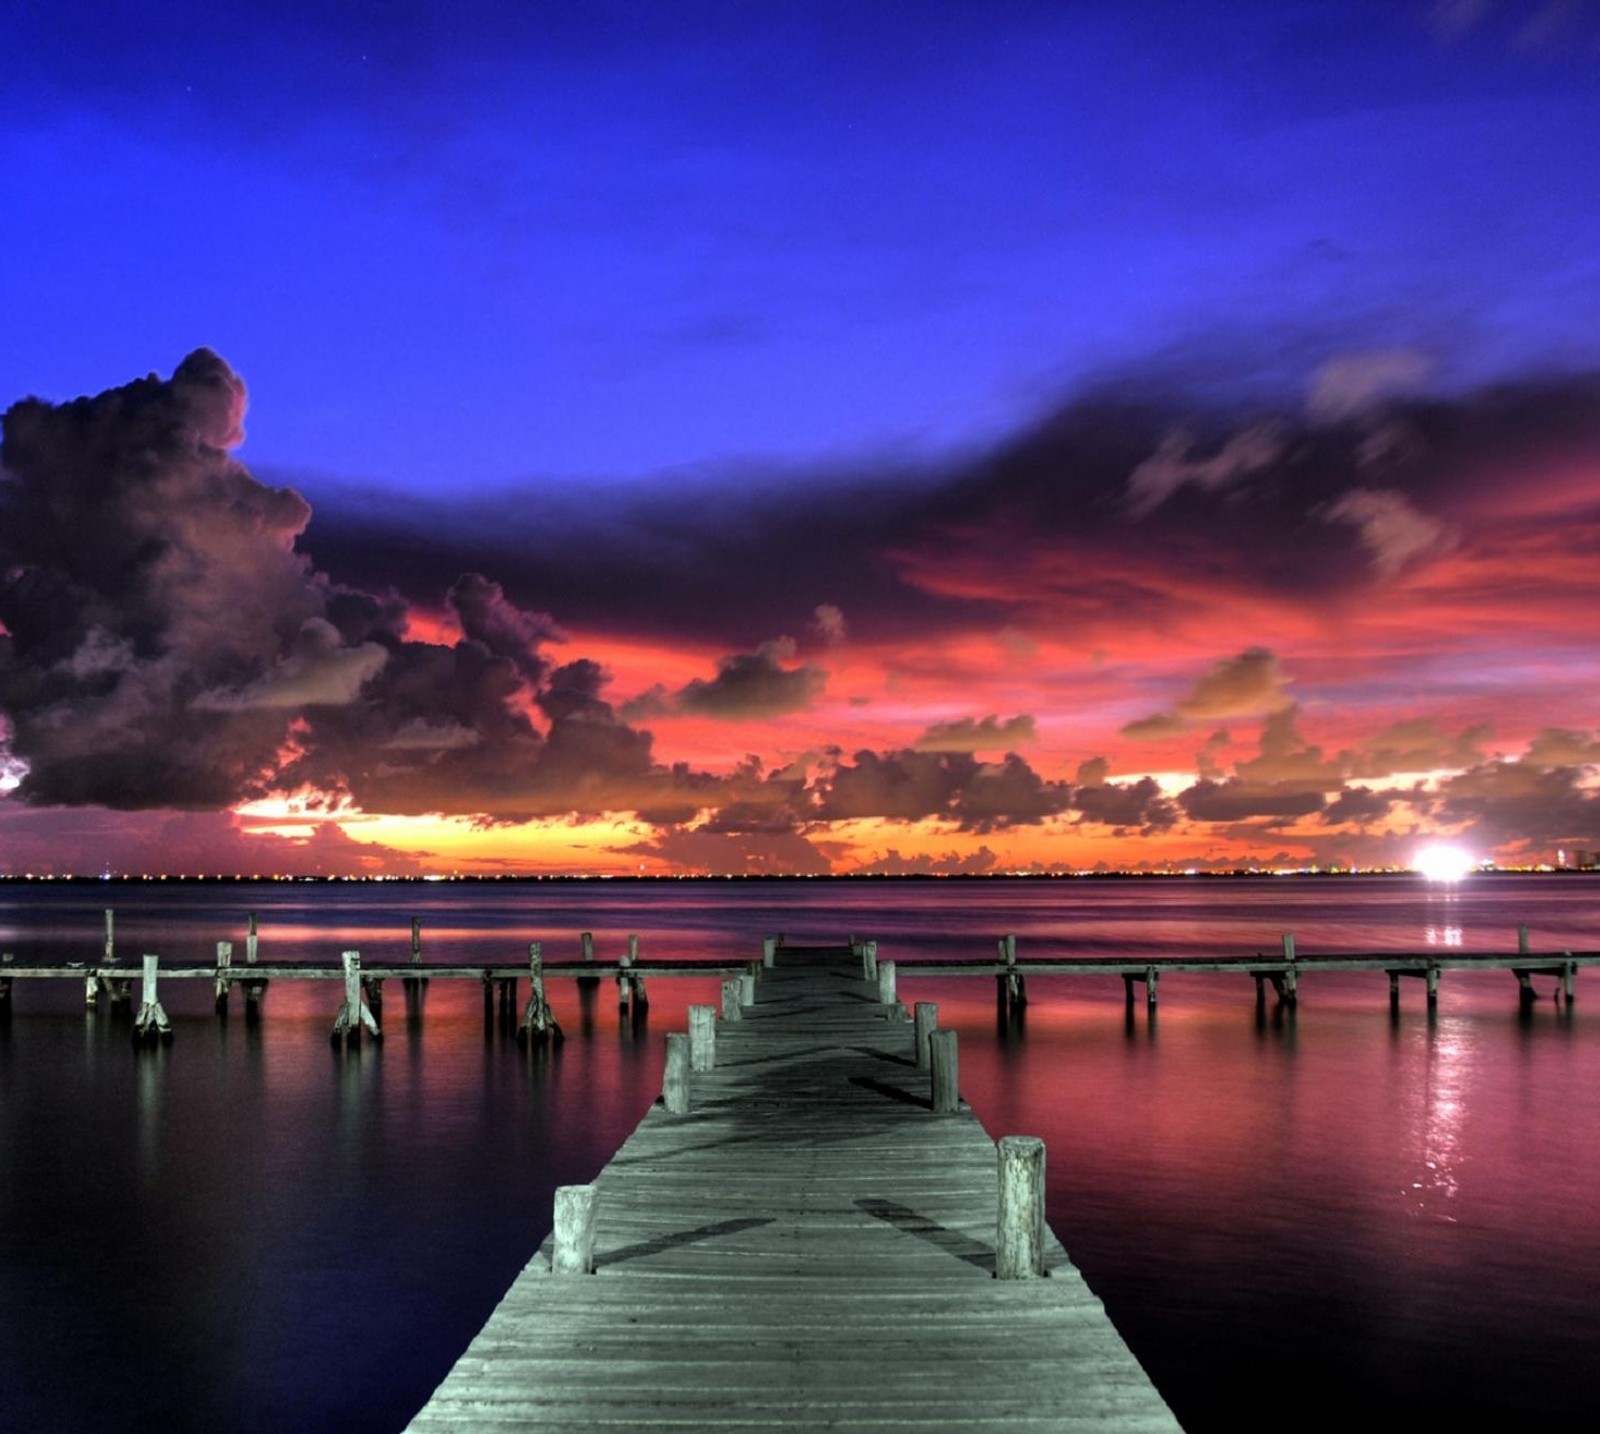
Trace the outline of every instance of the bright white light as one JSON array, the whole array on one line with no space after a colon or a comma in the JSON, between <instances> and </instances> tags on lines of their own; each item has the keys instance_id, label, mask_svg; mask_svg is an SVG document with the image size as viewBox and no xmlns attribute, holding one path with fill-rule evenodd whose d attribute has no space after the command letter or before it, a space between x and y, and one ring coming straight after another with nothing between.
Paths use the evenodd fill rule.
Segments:
<instances>
[{"instance_id":1,"label":"bright white light","mask_svg":"<svg viewBox=\"0 0 1600 1434\"><path fill-rule=\"evenodd\" d=\"M1414 858L1414 869L1429 880L1449 882L1458 881L1467 875L1475 866L1475 860L1459 848L1441 845L1424 848L1418 851Z\"/></svg>"}]
</instances>

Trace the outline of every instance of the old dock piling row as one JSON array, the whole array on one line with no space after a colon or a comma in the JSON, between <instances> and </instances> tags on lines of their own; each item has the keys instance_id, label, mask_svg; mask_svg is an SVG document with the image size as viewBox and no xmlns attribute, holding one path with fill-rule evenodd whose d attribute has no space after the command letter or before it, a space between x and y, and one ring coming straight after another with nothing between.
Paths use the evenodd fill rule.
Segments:
<instances>
[{"instance_id":1,"label":"old dock piling row","mask_svg":"<svg viewBox=\"0 0 1600 1434\"><path fill-rule=\"evenodd\" d=\"M1512 974L1525 1013L1539 997L1534 980L1551 976L1556 1004L1574 1002L1577 970L1600 963L1600 951L1534 951L1527 925L1517 927L1515 953L1430 949L1424 953L1303 953L1293 933L1282 933L1279 952L1231 956L1019 956L1016 934L999 937L992 957L880 960L876 940L851 937L844 956L854 978L870 987L887 1020L909 1019L897 989L904 977L986 975L994 978L1002 1017L1020 1017L1028 999L1028 976L1110 977L1122 980L1129 1019L1134 1012L1136 987L1143 986L1149 1016L1154 1019L1162 977L1186 973L1237 973L1254 981L1258 1020L1264 1009L1269 982L1281 1007L1296 1008L1303 976L1339 971L1378 971L1387 975L1391 1014L1398 1014L1402 977L1423 983L1429 1011L1435 1011L1445 971L1494 970ZM531 942L526 962L429 962L424 959L420 918L410 919L410 960L393 964L368 964L357 972L362 1000L354 1006L345 997L334 1032L340 1044L357 1045L361 1029L377 1034L359 1014L364 1011L381 1030L383 980L401 979L413 1014L420 1014L420 994L432 978L467 978L482 981L486 1030L514 1033L522 1044L561 1037L547 991L551 977L573 977L580 991L590 991L604 977L616 978L620 1010L641 1023L648 1008L646 975L719 978L721 1020L737 1021L753 999L757 978L771 971L787 947L783 934L763 939L761 959L742 962L702 958L647 963L640 953L640 937L629 933L626 952L612 961L597 960L592 932L580 934L580 960L546 961ZM347 980L344 964L304 960L261 962L257 915L249 913L243 967L236 963L233 941L217 941L214 960L157 963L164 980L204 979L213 983L217 1014L225 1018L232 988L244 991L246 1020L257 1020L269 979ZM81 982L89 1009L106 997L114 1012L132 1011L133 972L116 952L116 913L107 907L98 960L48 963L11 959L0 979L0 1009L13 1010L17 981L50 977ZM529 1000L518 1012L517 983L525 970L530 982Z\"/></svg>"},{"instance_id":2,"label":"old dock piling row","mask_svg":"<svg viewBox=\"0 0 1600 1434\"><path fill-rule=\"evenodd\" d=\"M893 1020L857 943L832 949L775 944L751 1003L716 1032L712 1069L691 1069L688 1032L669 1033L663 1096L594 1179L556 1192L549 1237L411 1425L415 1431L503 1428L974 1430L1069 1427L1170 1432L1178 1425L1044 1220L1044 1147L1036 1138L1007 1136L996 1143L965 1107L935 1118L926 1073L915 1064L916 1024Z\"/></svg>"}]
</instances>

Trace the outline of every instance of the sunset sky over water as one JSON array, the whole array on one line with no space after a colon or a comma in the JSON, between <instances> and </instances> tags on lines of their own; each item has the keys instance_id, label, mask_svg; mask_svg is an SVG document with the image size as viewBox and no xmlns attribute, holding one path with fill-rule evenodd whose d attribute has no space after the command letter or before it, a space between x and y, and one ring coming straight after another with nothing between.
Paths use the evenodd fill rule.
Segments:
<instances>
[{"instance_id":1,"label":"sunset sky over water","mask_svg":"<svg viewBox=\"0 0 1600 1434\"><path fill-rule=\"evenodd\" d=\"M68 2L0 17L8 73L0 116L0 872L934 872L1408 863L1427 839L1514 865L1599 849L1600 207L1600 3L1574 0L1374 4L510 4L112 8Z\"/></svg>"}]
</instances>

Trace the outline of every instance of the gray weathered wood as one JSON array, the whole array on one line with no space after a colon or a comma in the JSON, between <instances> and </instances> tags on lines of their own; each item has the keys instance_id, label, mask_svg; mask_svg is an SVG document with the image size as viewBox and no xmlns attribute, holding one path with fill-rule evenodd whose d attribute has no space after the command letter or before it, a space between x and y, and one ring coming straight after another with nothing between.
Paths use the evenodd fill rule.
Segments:
<instances>
[{"instance_id":1,"label":"gray weathered wood","mask_svg":"<svg viewBox=\"0 0 1600 1434\"><path fill-rule=\"evenodd\" d=\"M928 1120L926 1084L850 951L783 947L742 1020L720 1031L717 1070L694 1076L694 1110L676 1115L656 1103L593 1184L598 1192L591 1279L554 1278L555 1233L513 1284L496 1312L410 1426L417 1431L540 1429L718 1430L999 1431L1049 1429L1173 1432L1177 1424L1047 1226L1043 1236L1045 1280L996 1280L997 1148L970 1112Z\"/></svg>"},{"instance_id":2,"label":"gray weathered wood","mask_svg":"<svg viewBox=\"0 0 1600 1434\"><path fill-rule=\"evenodd\" d=\"M723 980L721 989L722 999L721 1017L725 1021L736 1021L742 1018L742 980L738 977Z\"/></svg>"},{"instance_id":3,"label":"gray weathered wood","mask_svg":"<svg viewBox=\"0 0 1600 1434\"><path fill-rule=\"evenodd\" d=\"M916 1063L919 1069L928 1069L930 1065L929 1044L929 1036L937 1028L938 1016L938 1007L936 1003L928 1002L915 1002L914 1009L913 1041Z\"/></svg>"},{"instance_id":4,"label":"gray weathered wood","mask_svg":"<svg viewBox=\"0 0 1600 1434\"><path fill-rule=\"evenodd\" d=\"M1045 1151L1044 1141L1036 1137L1008 1136L997 1141L998 1193L996 1244L996 1274L999 1279L1026 1279L1043 1275L1045 1267L1044 1245Z\"/></svg>"},{"instance_id":5,"label":"gray weathered wood","mask_svg":"<svg viewBox=\"0 0 1600 1434\"><path fill-rule=\"evenodd\" d=\"M893 1005L897 1003L896 988L896 972L895 963L887 961L877 963L878 1000L885 1005Z\"/></svg>"},{"instance_id":6,"label":"gray weathered wood","mask_svg":"<svg viewBox=\"0 0 1600 1434\"><path fill-rule=\"evenodd\" d=\"M960 1109L957 1033L953 1030L936 1029L929 1032L930 1077L932 1110L937 1114L954 1113Z\"/></svg>"},{"instance_id":7,"label":"gray weathered wood","mask_svg":"<svg viewBox=\"0 0 1600 1434\"><path fill-rule=\"evenodd\" d=\"M690 1038L687 1032L670 1032L666 1037L666 1055L663 1079L663 1104L669 1113L677 1115L687 1114L690 1109L691 1095L690 1064Z\"/></svg>"},{"instance_id":8,"label":"gray weathered wood","mask_svg":"<svg viewBox=\"0 0 1600 1434\"><path fill-rule=\"evenodd\" d=\"M592 1274L595 1269L595 1242L598 1196L597 1186L591 1184L560 1187L555 1190L551 1269L554 1274Z\"/></svg>"},{"instance_id":9,"label":"gray weathered wood","mask_svg":"<svg viewBox=\"0 0 1600 1434\"><path fill-rule=\"evenodd\" d=\"M158 955L144 954L142 964L142 986L140 1006L135 1019L133 1036L135 1043L152 1043L156 1041L170 1041L172 1037L171 1024L158 996Z\"/></svg>"},{"instance_id":10,"label":"gray weathered wood","mask_svg":"<svg viewBox=\"0 0 1600 1434\"><path fill-rule=\"evenodd\" d=\"M691 1070L698 1073L710 1072L715 1066L716 1020L716 1008L708 1004L693 1004L688 1007Z\"/></svg>"}]
</instances>

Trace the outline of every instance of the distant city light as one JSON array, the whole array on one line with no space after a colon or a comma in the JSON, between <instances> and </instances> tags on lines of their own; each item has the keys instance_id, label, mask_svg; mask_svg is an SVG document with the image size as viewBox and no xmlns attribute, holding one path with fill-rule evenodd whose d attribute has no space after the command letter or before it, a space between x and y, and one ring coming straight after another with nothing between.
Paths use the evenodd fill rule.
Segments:
<instances>
[{"instance_id":1,"label":"distant city light","mask_svg":"<svg viewBox=\"0 0 1600 1434\"><path fill-rule=\"evenodd\" d=\"M1451 882L1464 878L1476 865L1474 859L1460 848L1444 845L1438 845L1420 849L1414 859L1414 869L1429 880Z\"/></svg>"}]
</instances>

